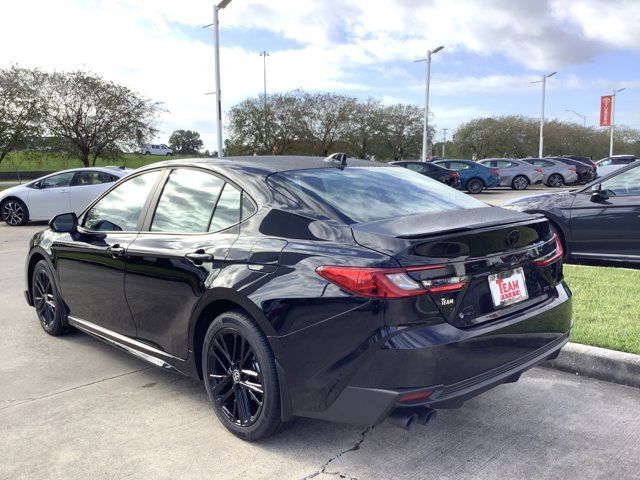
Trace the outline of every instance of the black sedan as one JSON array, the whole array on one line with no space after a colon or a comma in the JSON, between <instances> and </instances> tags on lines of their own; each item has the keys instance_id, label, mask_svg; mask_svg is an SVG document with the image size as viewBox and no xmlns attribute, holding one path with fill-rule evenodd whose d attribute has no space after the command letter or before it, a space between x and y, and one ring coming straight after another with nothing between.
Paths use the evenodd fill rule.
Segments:
<instances>
[{"instance_id":1,"label":"black sedan","mask_svg":"<svg viewBox=\"0 0 640 480\"><path fill-rule=\"evenodd\" d=\"M220 423L240 438L252 440L272 435L295 415L371 426L388 418L402 426L428 422L436 408L450 408L498 384L516 381L523 371L556 354L568 340L571 323L571 295L562 278L562 248L544 216L532 216L487 205L431 179L397 167L348 159L337 160L300 157L244 157L164 162L139 169L94 201L78 218L73 213L56 216L48 228L32 237L26 265L27 302L34 306L42 328L51 335L64 334L71 325L158 366L201 379Z\"/></svg>"},{"instance_id":2,"label":"black sedan","mask_svg":"<svg viewBox=\"0 0 640 480\"><path fill-rule=\"evenodd\" d=\"M578 259L617 262L640 263L640 162L636 162L613 173L597 180L580 189L568 192L548 194L518 199L505 203L503 207L523 212L544 214L551 222L554 229L562 240L567 256Z\"/></svg>"},{"instance_id":3,"label":"black sedan","mask_svg":"<svg viewBox=\"0 0 640 480\"><path fill-rule=\"evenodd\" d=\"M544 157L551 160L558 161L568 165L574 166L576 168L576 172L578 176L578 183L587 183L597 178L597 166L591 161L587 162L568 157Z\"/></svg>"},{"instance_id":4,"label":"black sedan","mask_svg":"<svg viewBox=\"0 0 640 480\"><path fill-rule=\"evenodd\" d=\"M453 188L459 189L461 184L459 174L455 171L430 162L408 161L394 161L389 164L403 167L422 174L428 177L441 182Z\"/></svg>"}]
</instances>

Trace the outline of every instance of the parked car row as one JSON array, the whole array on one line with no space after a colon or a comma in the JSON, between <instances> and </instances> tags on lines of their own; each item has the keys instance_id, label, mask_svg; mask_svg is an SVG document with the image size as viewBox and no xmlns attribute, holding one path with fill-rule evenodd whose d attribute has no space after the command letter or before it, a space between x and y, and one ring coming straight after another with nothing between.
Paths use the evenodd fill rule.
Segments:
<instances>
[{"instance_id":1,"label":"parked car row","mask_svg":"<svg viewBox=\"0 0 640 480\"><path fill-rule=\"evenodd\" d=\"M397 161L391 163L423 174L452 186L450 178L446 176L446 172L437 171L424 165L436 165L458 173L460 181L458 188L476 195L486 189L500 186L509 187L515 190L524 190L531 185L542 184L555 188L578 183L587 183L598 177L597 166L587 157L572 156L516 159L504 158L490 158L477 161L456 159L435 159L431 162L409 161ZM628 161L629 156L615 157L616 166Z\"/></svg>"}]
</instances>

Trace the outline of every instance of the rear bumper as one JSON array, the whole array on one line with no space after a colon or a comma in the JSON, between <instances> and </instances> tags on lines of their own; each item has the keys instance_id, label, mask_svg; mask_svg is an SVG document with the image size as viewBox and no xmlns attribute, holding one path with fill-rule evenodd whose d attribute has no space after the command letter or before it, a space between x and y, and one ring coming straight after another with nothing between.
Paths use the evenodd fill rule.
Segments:
<instances>
[{"instance_id":1,"label":"rear bumper","mask_svg":"<svg viewBox=\"0 0 640 480\"><path fill-rule=\"evenodd\" d=\"M464 401L500 384L516 381L522 372L558 354L560 350L569 340L571 325L571 292L562 284L556 286L557 296L532 309L494 325L482 325L473 328L459 329L447 323L441 323L425 327L398 330L382 341L384 345L380 348L373 347L363 358L360 367L325 409L293 409L296 415L346 423L369 425L380 423L397 408L421 405L436 408L458 408ZM431 395L415 403L400 403L401 398L407 393L431 390Z\"/></svg>"},{"instance_id":2,"label":"rear bumper","mask_svg":"<svg viewBox=\"0 0 640 480\"><path fill-rule=\"evenodd\" d=\"M468 379L447 386L441 385L418 389L382 389L348 386L329 408L315 417L331 421L363 425L375 425L385 420L391 412L398 408L409 408L419 405L438 409L443 408L456 408L462 405L465 401L501 384L516 381L522 372L533 367L549 358L554 358L569 340L569 333L534 352L511 363ZM403 404L399 403L402 396L408 393L423 391L424 390L434 391L427 400L414 403Z\"/></svg>"}]
</instances>

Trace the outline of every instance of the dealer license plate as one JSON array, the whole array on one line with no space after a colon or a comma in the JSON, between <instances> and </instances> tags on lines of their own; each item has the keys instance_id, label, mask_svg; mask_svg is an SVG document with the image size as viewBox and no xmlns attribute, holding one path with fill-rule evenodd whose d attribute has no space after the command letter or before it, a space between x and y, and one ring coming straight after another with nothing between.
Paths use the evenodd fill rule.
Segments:
<instances>
[{"instance_id":1,"label":"dealer license plate","mask_svg":"<svg viewBox=\"0 0 640 480\"><path fill-rule=\"evenodd\" d=\"M489 276L488 279L493 302L496 308L511 305L526 300L528 296L525 277L522 266L516 269L495 274Z\"/></svg>"}]
</instances>

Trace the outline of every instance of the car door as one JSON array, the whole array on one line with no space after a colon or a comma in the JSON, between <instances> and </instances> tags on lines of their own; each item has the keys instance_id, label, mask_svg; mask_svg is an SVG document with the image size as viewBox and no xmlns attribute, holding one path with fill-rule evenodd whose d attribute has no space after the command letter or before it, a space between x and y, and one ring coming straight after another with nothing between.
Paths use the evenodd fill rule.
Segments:
<instances>
[{"instance_id":1,"label":"car door","mask_svg":"<svg viewBox=\"0 0 640 480\"><path fill-rule=\"evenodd\" d=\"M625 170L610 178L600 183L602 191L605 195L599 198L592 197L591 188L577 194L571 209L571 231L573 247L572 252L579 256L589 257L594 256L606 258L612 257L640 259L640 190L640 165L629 170Z\"/></svg>"},{"instance_id":2,"label":"car door","mask_svg":"<svg viewBox=\"0 0 640 480\"><path fill-rule=\"evenodd\" d=\"M33 188L30 189L27 200L30 218L33 220L48 220L57 215L62 213L66 213L70 211L70 185L75 175L75 171L69 171L49 176L33 184Z\"/></svg>"},{"instance_id":3,"label":"car door","mask_svg":"<svg viewBox=\"0 0 640 480\"><path fill-rule=\"evenodd\" d=\"M77 171L70 187L70 211L79 214L95 199L102 193L107 190L116 178L106 172L86 170Z\"/></svg>"},{"instance_id":4,"label":"car door","mask_svg":"<svg viewBox=\"0 0 640 480\"><path fill-rule=\"evenodd\" d=\"M188 330L191 314L209 284L218 274L224 265L228 250L238 237L242 197L241 190L224 179L208 171L191 168L176 168L170 172L155 204L155 209L150 209L144 228L127 250L126 261L125 289L127 301L137 326L138 338L174 356L186 358L188 354Z\"/></svg>"},{"instance_id":5,"label":"car door","mask_svg":"<svg viewBox=\"0 0 640 480\"><path fill-rule=\"evenodd\" d=\"M52 246L57 267L61 292L67 306L69 315L79 320L91 323L126 336L135 337L136 329L124 293L125 252L137 235L142 223L144 213L163 171L153 170L134 175L104 195L81 216L77 232L62 235Z\"/></svg>"}]
</instances>

